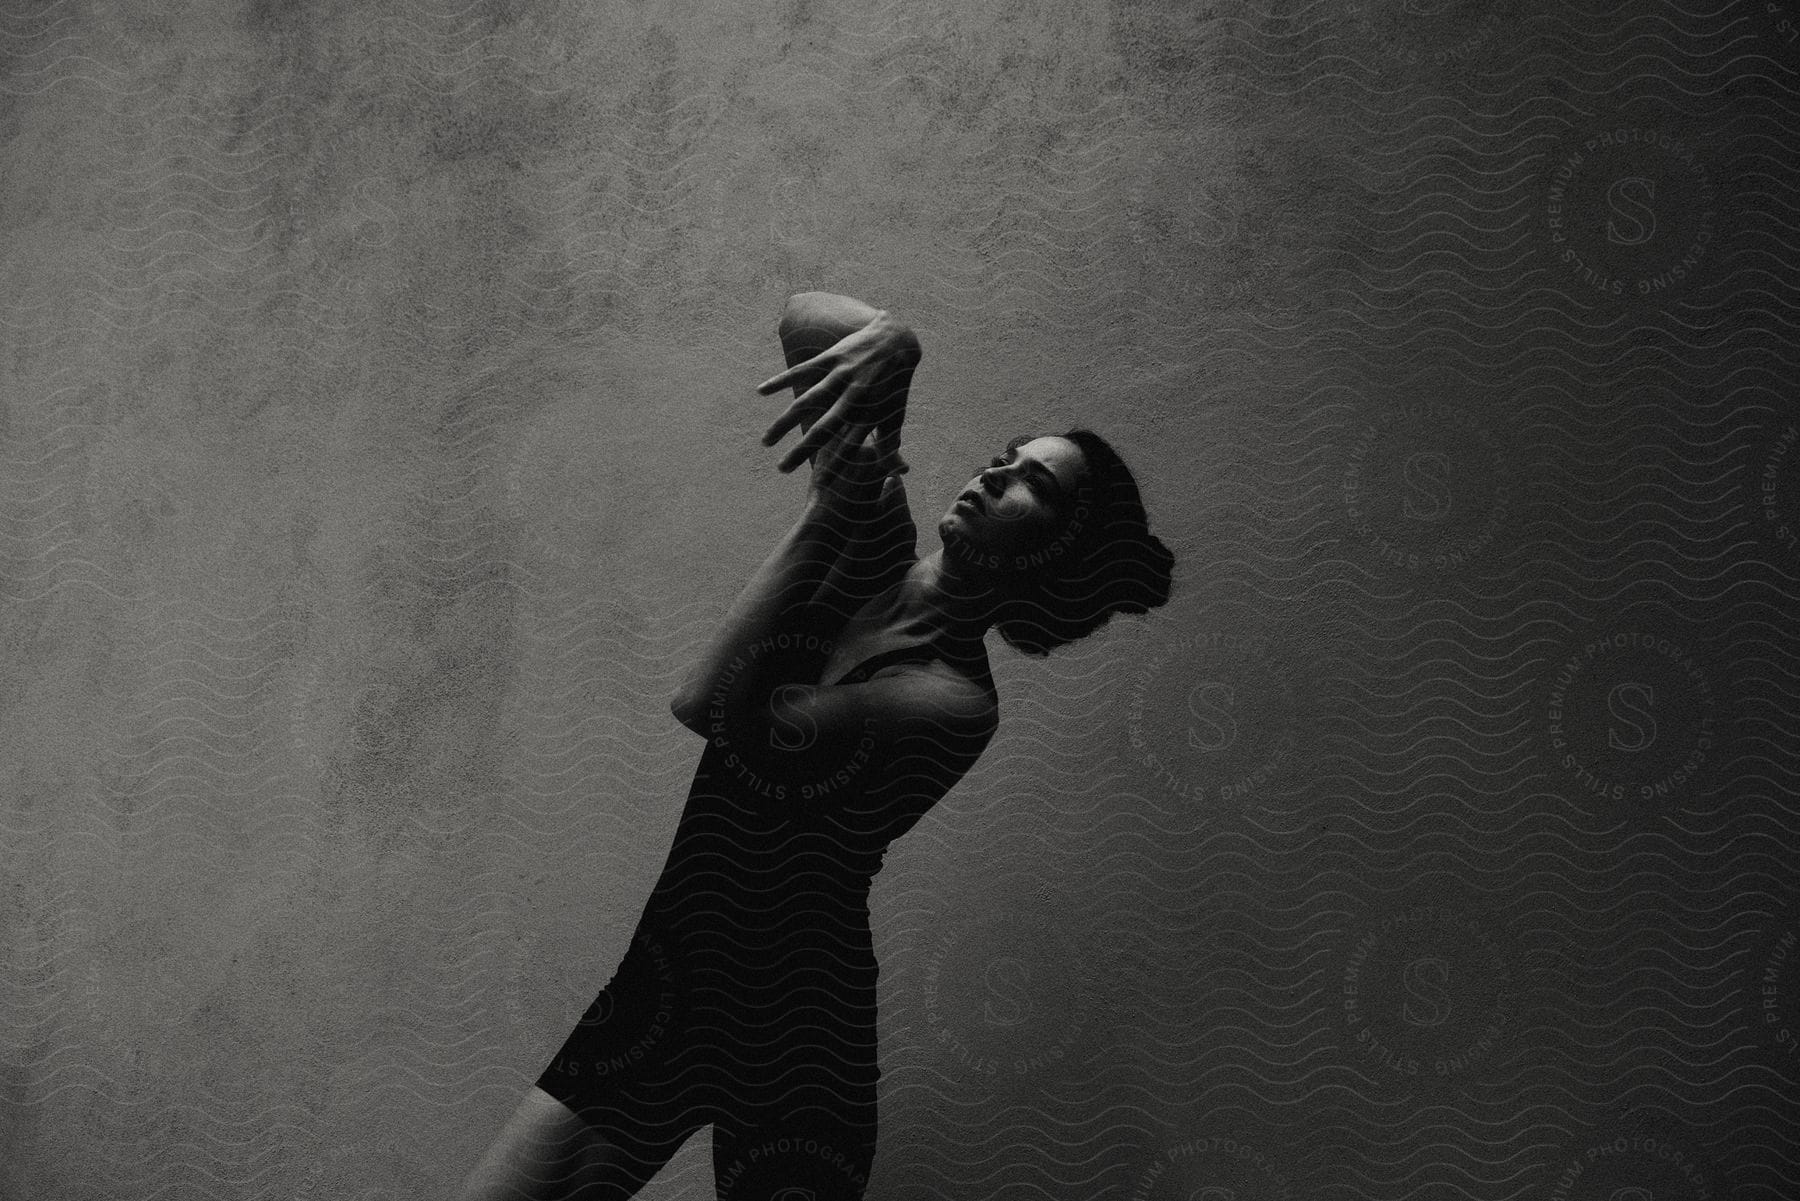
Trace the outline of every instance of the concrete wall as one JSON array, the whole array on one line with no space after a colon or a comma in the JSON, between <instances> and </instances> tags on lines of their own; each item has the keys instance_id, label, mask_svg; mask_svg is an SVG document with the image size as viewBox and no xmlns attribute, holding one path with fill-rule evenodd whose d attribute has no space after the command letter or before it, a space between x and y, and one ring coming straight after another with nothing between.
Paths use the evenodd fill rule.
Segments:
<instances>
[{"instance_id":1,"label":"concrete wall","mask_svg":"<svg viewBox=\"0 0 1800 1201\"><path fill-rule=\"evenodd\" d=\"M883 1140L870 1197L1047 1197L1774 1196L1795 1177L1795 817L1800 471L1792 392L1794 12L1775 5L1153 0L429 3L17 0L0 11L0 629L0 1197L444 1197L616 964L664 853L698 749L664 707L685 659L796 508L801 489L758 444L782 298L822 287L897 310L924 338L907 446L922 527L1013 433L1093 425L1122 447L1180 567L1172 604L1038 664L994 645L1004 727L976 771L891 853L873 902L883 972ZM644 1196L710 1196L706 1139L694 1139Z\"/></svg>"}]
</instances>

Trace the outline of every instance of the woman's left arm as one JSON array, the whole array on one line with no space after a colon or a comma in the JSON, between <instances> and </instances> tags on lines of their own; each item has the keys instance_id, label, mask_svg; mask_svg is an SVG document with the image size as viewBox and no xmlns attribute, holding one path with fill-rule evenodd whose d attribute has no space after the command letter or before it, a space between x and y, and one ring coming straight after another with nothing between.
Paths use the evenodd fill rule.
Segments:
<instances>
[{"instance_id":1,"label":"woman's left arm","mask_svg":"<svg viewBox=\"0 0 1800 1201\"><path fill-rule=\"evenodd\" d=\"M919 339L909 326L889 313L847 296L816 292L798 294L789 300L777 329L789 367L756 388L765 396L791 385L796 398L768 429L762 442L772 446L797 426L803 435L778 463L778 469L788 473L853 424L870 424L876 429L876 450L885 474L902 474L907 470L899 449L911 379L923 356Z\"/></svg>"}]
</instances>

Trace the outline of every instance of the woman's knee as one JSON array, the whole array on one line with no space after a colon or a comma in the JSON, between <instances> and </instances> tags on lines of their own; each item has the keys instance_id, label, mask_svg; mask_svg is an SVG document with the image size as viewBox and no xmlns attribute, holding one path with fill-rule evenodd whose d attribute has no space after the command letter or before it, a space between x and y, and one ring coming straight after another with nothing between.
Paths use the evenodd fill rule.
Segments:
<instances>
[{"instance_id":1,"label":"woman's knee","mask_svg":"<svg viewBox=\"0 0 1800 1201\"><path fill-rule=\"evenodd\" d=\"M632 1196L660 1167L662 1160L602 1135L549 1093L533 1085L463 1184L456 1201L621 1201Z\"/></svg>"}]
</instances>

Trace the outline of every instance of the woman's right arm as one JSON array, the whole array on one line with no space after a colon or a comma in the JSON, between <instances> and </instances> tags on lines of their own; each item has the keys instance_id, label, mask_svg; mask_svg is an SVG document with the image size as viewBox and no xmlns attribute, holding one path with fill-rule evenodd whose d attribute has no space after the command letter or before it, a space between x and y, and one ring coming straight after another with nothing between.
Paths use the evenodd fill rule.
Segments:
<instances>
[{"instance_id":1,"label":"woman's right arm","mask_svg":"<svg viewBox=\"0 0 1800 1201\"><path fill-rule=\"evenodd\" d=\"M835 563L817 594L816 605L844 620L916 560L916 532L901 477L909 468L897 452L911 376L922 354L915 334L891 315L852 297L809 291L790 297L777 327L788 369L758 389L766 393L791 384L797 401L764 437L765 444L777 440L795 425L821 439L835 435L830 416L816 429L813 421L847 395L858 377L871 382L850 407L844 423L879 423L884 416L892 425L877 430L876 449L851 452L884 460L871 465L883 477L877 504L862 508L866 518L849 526ZM863 335L836 357L825 354L857 334ZM808 394L835 371L839 378L808 400ZM804 452L804 442L788 454L791 462Z\"/></svg>"},{"instance_id":2,"label":"woman's right arm","mask_svg":"<svg viewBox=\"0 0 1800 1201\"><path fill-rule=\"evenodd\" d=\"M831 615L840 627L868 600L881 593L909 569L917 559L917 532L909 507L901 476L893 473L880 482L876 496L863 519L848 529L836 547L833 562L814 594L814 609Z\"/></svg>"}]
</instances>

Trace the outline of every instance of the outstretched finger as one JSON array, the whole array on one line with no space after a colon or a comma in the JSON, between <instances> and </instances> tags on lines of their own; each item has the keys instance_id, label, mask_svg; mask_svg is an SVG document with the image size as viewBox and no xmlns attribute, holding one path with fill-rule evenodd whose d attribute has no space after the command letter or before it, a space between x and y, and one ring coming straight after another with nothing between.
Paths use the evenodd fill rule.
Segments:
<instances>
[{"instance_id":1,"label":"outstretched finger","mask_svg":"<svg viewBox=\"0 0 1800 1201\"><path fill-rule=\"evenodd\" d=\"M809 425L811 421L817 417L818 409L804 406L797 401L786 409L768 428L762 436L761 441L764 446L772 446L778 442L792 429L797 425Z\"/></svg>"},{"instance_id":2,"label":"outstretched finger","mask_svg":"<svg viewBox=\"0 0 1800 1201\"><path fill-rule=\"evenodd\" d=\"M803 385L830 370L830 364L820 361L826 358L826 352L821 353L791 366L757 386L755 390L762 395L769 395L783 387Z\"/></svg>"},{"instance_id":3,"label":"outstretched finger","mask_svg":"<svg viewBox=\"0 0 1800 1201\"><path fill-rule=\"evenodd\" d=\"M810 458L824 446L842 426L842 415L838 407L834 406L832 410L816 421L801 440L777 463L778 470L783 473L790 472Z\"/></svg>"},{"instance_id":4,"label":"outstretched finger","mask_svg":"<svg viewBox=\"0 0 1800 1201\"><path fill-rule=\"evenodd\" d=\"M763 435L763 444L767 446L775 444L795 425L814 419L837 399L837 392L842 376L840 369L834 369L805 392L799 395Z\"/></svg>"},{"instance_id":5,"label":"outstretched finger","mask_svg":"<svg viewBox=\"0 0 1800 1201\"><path fill-rule=\"evenodd\" d=\"M826 413L813 426L780 463L780 471L790 471L838 433L845 423L861 394L868 386L861 381L853 380Z\"/></svg>"}]
</instances>

